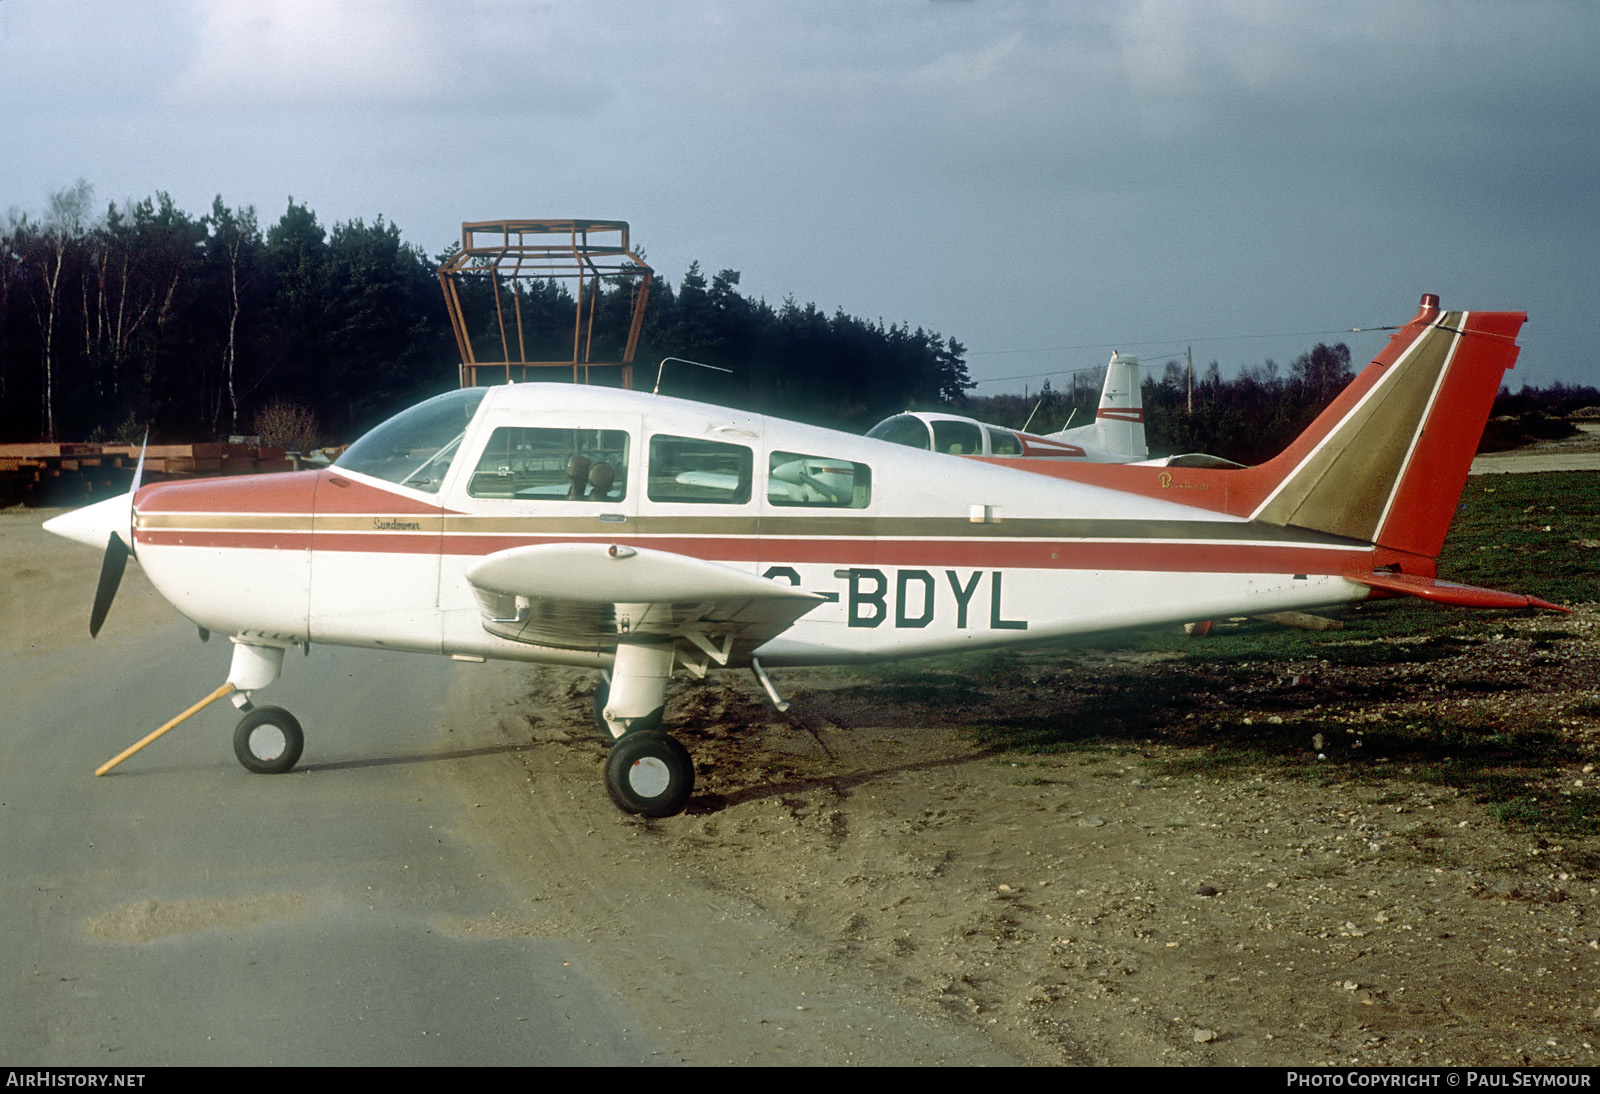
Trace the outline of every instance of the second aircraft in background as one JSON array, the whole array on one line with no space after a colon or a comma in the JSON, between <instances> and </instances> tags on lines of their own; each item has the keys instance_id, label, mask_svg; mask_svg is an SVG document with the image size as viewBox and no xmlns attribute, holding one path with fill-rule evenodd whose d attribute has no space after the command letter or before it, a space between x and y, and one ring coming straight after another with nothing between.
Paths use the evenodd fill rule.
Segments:
<instances>
[{"instance_id":1,"label":"second aircraft in background","mask_svg":"<svg viewBox=\"0 0 1600 1094\"><path fill-rule=\"evenodd\" d=\"M1148 460L1138 358L1112 353L1094 423L1041 435L980 422L972 418L941 412L910 412L887 418L868 431L867 436L926 450L959 455L1057 459L1093 463L1134 463Z\"/></svg>"}]
</instances>

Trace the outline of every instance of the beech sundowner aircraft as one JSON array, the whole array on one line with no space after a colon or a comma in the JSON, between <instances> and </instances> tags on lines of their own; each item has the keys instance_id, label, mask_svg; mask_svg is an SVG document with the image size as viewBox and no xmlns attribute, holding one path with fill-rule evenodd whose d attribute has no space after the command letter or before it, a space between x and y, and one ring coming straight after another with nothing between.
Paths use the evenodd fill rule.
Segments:
<instances>
[{"instance_id":1,"label":"beech sundowner aircraft","mask_svg":"<svg viewBox=\"0 0 1600 1094\"><path fill-rule=\"evenodd\" d=\"M1523 312L1443 312L1431 294L1384 350L1282 455L1255 468L1163 467L997 457L977 461L661 395L540 382L449 391L375 427L325 470L144 486L46 522L46 529L106 551L90 632L101 625L129 552L183 616L234 643L228 679L206 702L228 693L245 714L234 735L237 758L253 772L289 771L301 756L303 730L290 713L250 702L280 674L286 649L320 643L589 667L601 674L595 715L612 744L604 781L622 810L657 817L681 812L691 796L695 771L685 748L660 728L669 676L748 666L781 710L766 668L899 658L1240 615L1307 610L1400 594L1471 607L1557 607L1530 597L1438 581L1435 564L1501 378L1516 358Z\"/></svg>"},{"instance_id":2,"label":"beech sundowner aircraft","mask_svg":"<svg viewBox=\"0 0 1600 1094\"><path fill-rule=\"evenodd\" d=\"M1148 458L1138 358L1112 353L1094 423L1041 435L980 422L973 418L938 412L908 412L885 419L867 431L867 436L921 449L958 455L981 456L1014 456L1102 463L1142 462Z\"/></svg>"}]
</instances>

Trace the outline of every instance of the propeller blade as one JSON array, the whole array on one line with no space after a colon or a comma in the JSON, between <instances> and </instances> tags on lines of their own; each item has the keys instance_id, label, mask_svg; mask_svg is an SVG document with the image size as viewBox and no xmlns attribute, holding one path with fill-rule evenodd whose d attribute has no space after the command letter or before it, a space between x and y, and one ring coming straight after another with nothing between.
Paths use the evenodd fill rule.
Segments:
<instances>
[{"instance_id":1,"label":"propeller blade","mask_svg":"<svg viewBox=\"0 0 1600 1094\"><path fill-rule=\"evenodd\" d=\"M90 638L96 637L108 613L124 573L129 555L135 553L131 544L134 510L134 499L140 487L148 442L148 428L143 439L132 480L126 497L130 543L125 543L114 530L109 536L90 616ZM202 627L203 641L210 636Z\"/></svg>"},{"instance_id":2,"label":"propeller blade","mask_svg":"<svg viewBox=\"0 0 1600 1094\"><path fill-rule=\"evenodd\" d=\"M148 427L142 441L140 451L128 494L130 513L132 509L132 499L137 493L141 484L143 467L148 441Z\"/></svg>"},{"instance_id":3,"label":"propeller blade","mask_svg":"<svg viewBox=\"0 0 1600 1094\"><path fill-rule=\"evenodd\" d=\"M125 570L127 560L131 551L116 532L112 532L107 541L90 617L89 626L91 637L96 637L108 613Z\"/></svg>"}]
</instances>

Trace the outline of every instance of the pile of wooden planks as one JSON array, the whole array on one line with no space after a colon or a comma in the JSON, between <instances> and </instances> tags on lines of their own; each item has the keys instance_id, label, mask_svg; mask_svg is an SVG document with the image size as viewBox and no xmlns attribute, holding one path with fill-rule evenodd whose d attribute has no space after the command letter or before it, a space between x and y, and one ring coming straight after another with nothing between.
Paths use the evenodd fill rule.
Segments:
<instances>
[{"instance_id":1,"label":"pile of wooden planks","mask_svg":"<svg viewBox=\"0 0 1600 1094\"><path fill-rule=\"evenodd\" d=\"M88 443L0 444L0 507L18 504L64 506L78 505L127 491L139 454L139 445ZM283 449L213 442L181 445L149 445L145 450L143 481L150 482L191 477L290 471L293 465Z\"/></svg>"}]
</instances>

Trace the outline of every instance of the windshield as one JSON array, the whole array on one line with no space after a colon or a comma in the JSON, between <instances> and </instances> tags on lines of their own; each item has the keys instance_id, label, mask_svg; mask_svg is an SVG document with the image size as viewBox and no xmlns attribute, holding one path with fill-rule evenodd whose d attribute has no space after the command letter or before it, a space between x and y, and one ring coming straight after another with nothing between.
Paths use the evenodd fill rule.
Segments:
<instances>
[{"instance_id":1,"label":"windshield","mask_svg":"<svg viewBox=\"0 0 1600 1094\"><path fill-rule=\"evenodd\" d=\"M881 421L866 433L868 437L916 448L926 449L930 447L929 431L927 426L921 419L909 414L902 414Z\"/></svg>"},{"instance_id":2,"label":"windshield","mask_svg":"<svg viewBox=\"0 0 1600 1094\"><path fill-rule=\"evenodd\" d=\"M436 396L385 421L355 442L334 464L338 468L361 473L429 493L437 493L467 427L488 389L480 387L459 390Z\"/></svg>"}]
</instances>

